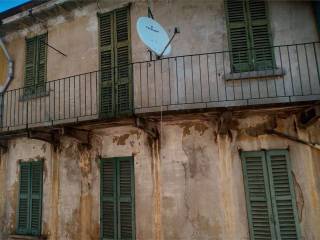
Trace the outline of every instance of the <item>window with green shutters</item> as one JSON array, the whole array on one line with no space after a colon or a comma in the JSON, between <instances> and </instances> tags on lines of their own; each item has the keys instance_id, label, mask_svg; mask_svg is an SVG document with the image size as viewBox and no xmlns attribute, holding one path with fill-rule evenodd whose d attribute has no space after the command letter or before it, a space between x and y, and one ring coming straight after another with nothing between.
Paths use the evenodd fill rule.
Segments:
<instances>
[{"instance_id":1,"label":"window with green shutters","mask_svg":"<svg viewBox=\"0 0 320 240\"><path fill-rule=\"evenodd\" d=\"M32 235L37 236L41 235L41 224L42 202L42 179L43 161L35 161L31 162L20 162L20 177L19 196L17 228L17 233L24 235Z\"/></svg>"},{"instance_id":2,"label":"window with green shutters","mask_svg":"<svg viewBox=\"0 0 320 240\"><path fill-rule=\"evenodd\" d=\"M292 179L288 150L269 150L271 151L242 152L241 154L244 177L249 227L251 240L262 239L278 240L291 239L300 239L300 233L298 219L295 196Z\"/></svg>"},{"instance_id":3,"label":"window with green shutters","mask_svg":"<svg viewBox=\"0 0 320 240\"><path fill-rule=\"evenodd\" d=\"M240 72L258 70L272 69L274 66L274 60L268 16L267 11L267 3L263 0L225 0L226 6L227 24L228 28L231 63L233 72Z\"/></svg>"},{"instance_id":4,"label":"window with green shutters","mask_svg":"<svg viewBox=\"0 0 320 240\"><path fill-rule=\"evenodd\" d=\"M100 191L101 199L101 207L100 216L101 220L100 224L101 228L101 239L106 240L118 240L122 239L131 240L135 239L135 217L134 194L134 162L132 157L119 157L115 158L102 159L100 164L101 180L101 187Z\"/></svg>"},{"instance_id":5,"label":"window with green shutters","mask_svg":"<svg viewBox=\"0 0 320 240\"><path fill-rule=\"evenodd\" d=\"M25 72L25 95L32 94L36 94L44 90L44 87L46 79L47 57L47 44L46 46L47 38L47 34L43 34L35 37L26 39L26 49Z\"/></svg>"},{"instance_id":6,"label":"window with green shutters","mask_svg":"<svg viewBox=\"0 0 320 240\"><path fill-rule=\"evenodd\" d=\"M124 7L107 13L99 14L99 33L100 55L100 68L101 72L100 76L101 84L101 89L100 93L101 101L100 111L102 117L113 117L126 115L130 115L132 112L132 77L130 61L131 60L130 33L130 12L128 7Z\"/></svg>"}]
</instances>

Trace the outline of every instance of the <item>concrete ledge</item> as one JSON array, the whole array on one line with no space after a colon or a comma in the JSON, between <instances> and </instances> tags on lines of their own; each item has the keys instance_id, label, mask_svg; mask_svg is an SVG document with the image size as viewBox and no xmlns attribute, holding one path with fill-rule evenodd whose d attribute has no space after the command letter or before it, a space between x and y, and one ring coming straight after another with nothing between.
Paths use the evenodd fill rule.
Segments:
<instances>
[{"instance_id":1,"label":"concrete ledge","mask_svg":"<svg viewBox=\"0 0 320 240\"><path fill-rule=\"evenodd\" d=\"M281 77L285 75L285 73L284 69L280 69L278 67L277 69L273 69L257 71L244 72L236 73L227 73L224 75L224 79L228 81L229 80L247 79L256 78L275 77Z\"/></svg>"}]
</instances>

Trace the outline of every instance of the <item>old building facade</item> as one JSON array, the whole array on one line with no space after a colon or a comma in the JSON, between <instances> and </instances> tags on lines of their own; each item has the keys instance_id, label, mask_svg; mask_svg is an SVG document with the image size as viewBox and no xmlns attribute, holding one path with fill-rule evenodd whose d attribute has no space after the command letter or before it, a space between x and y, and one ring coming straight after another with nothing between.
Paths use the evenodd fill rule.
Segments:
<instances>
[{"instance_id":1,"label":"old building facade","mask_svg":"<svg viewBox=\"0 0 320 240\"><path fill-rule=\"evenodd\" d=\"M151 55L138 37L136 26L137 18L148 15L148 0L105 0L95 1L51 0L41 3L30 3L2 14L0 27L2 50L0 57L1 84L4 91L1 96L0 217L0 239L94 240L99 239L180 240L184 239L215 240L276 239L320 239L320 121L316 118L319 114L320 86L319 70L320 50L316 3L306 1L160 0L149 1L153 17L164 26L171 37L176 26L181 32L174 37L170 56L159 59ZM13 60L13 77L6 76L11 62L7 59Z\"/></svg>"}]
</instances>

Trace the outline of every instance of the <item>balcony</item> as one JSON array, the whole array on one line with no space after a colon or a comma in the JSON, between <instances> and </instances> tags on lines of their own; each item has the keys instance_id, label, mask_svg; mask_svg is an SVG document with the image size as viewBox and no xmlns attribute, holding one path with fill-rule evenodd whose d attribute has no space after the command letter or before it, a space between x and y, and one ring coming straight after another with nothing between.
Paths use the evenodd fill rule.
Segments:
<instances>
[{"instance_id":1,"label":"balcony","mask_svg":"<svg viewBox=\"0 0 320 240\"><path fill-rule=\"evenodd\" d=\"M239 106L288 103L320 100L320 85L319 70L320 42L290 45L274 46L272 66L264 67L260 64L258 69L253 62L251 71L245 72L233 72L230 61L231 54L239 54L238 60L244 55L240 52L233 52L225 51L172 57L158 60L143 62L136 62L129 65L133 78L133 100L133 110L135 114L140 114L153 112ZM81 74L47 82L40 86L31 86L7 91L0 97L2 105L1 129L2 133L10 131L40 127L57 126L63 124L102 120L100 101L100 70ZM118 72L116 67L107 72L113 74ZM257 50L247 50L252 52Z\"/></svg>"}]
</instances>

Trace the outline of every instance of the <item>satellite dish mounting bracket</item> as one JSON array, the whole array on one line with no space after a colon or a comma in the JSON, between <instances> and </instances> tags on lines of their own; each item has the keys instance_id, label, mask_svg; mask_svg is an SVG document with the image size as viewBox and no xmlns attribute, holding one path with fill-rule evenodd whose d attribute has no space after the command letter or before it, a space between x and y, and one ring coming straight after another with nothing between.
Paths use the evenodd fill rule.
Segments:
<instances>
[{"instance_id":1,"label":"satellite dish mounting bracket","mask_svg":"<svg viewBox=\"0 0 320 240\"><path fill-rule=\"evenodd\" d=\"M159 56L157 56L158 59L162 59L161 58L166 50L173 40L176 34L180 33L180 31L178 27L175 27L174 29L174 33L172 37L171 37L169 41Z\"/></svg>"}]
</instances>

